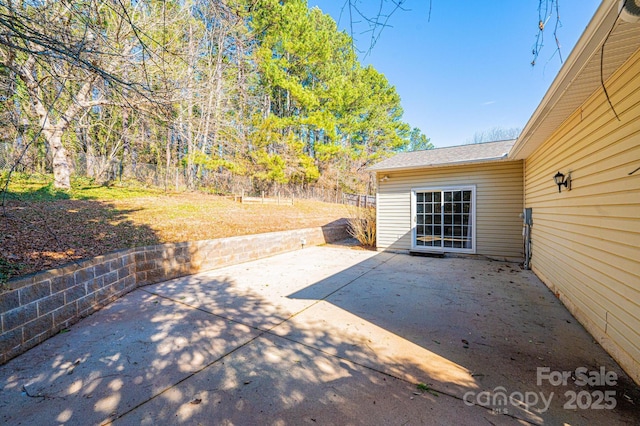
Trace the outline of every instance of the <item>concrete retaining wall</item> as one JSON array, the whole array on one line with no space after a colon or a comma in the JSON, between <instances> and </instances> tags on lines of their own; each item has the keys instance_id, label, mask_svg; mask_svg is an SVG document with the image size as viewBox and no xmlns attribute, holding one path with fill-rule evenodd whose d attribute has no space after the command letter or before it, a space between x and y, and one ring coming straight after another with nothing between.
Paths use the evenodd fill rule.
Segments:
<instances>
[{"instance_id":1,"label":"concrete retaining wall","mask_svg":"<svg viewBox=\"0 0 640 426\"><path fill-rule=\"evenodd\" d=\"M204 271L267 257L275 254L340 240L348 237L346 224L331 226L193 242L157 245L124 250L8 282L8 289L0 295L0 365L47 339L67 327L138 287Z\"/></svg>"}]
</instances>

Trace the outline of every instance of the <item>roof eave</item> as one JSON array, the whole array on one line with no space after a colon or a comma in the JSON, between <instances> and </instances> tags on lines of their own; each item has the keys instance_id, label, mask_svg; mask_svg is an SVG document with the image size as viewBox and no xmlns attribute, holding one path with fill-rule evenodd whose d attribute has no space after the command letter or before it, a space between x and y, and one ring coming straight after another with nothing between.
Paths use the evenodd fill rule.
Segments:
<instances>
[{"instance_id":1,"label":"roof eave","mask_svg":"<svg viewBox=\"0 0 640 426\"><path fill-rule=\"evenodd\" d=\"M417 165L397 167L373 168L367 169L372 172L389 172L398 171L417 170L431 168L435 168L453 166L457 166L473 164L501 162L513 160L509 158L505 152L502 156L471 160L464 160L453 162L430 164Z\"/></svg>"}]
</instances>

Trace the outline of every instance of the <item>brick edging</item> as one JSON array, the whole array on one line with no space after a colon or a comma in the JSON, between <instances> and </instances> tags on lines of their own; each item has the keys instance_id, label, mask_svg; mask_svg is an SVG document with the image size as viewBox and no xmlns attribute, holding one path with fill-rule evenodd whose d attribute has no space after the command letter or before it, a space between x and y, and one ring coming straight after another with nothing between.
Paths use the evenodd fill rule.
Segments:
<instances>
[{"instance_id":1,"label":"brick edging","mask_svg":"<svg viewBox=\"0 0 640 426\"><path fill-rule=\"evenodd\" d=\"M54 335L64 328L91 314L138 287L196 273L258 259L309 246L324 244L348 238L347 224L268 233L192 242L164 244L123 250L7 282L10 289L0 295L0 364L3 364Z\"/></svg>"}]
</instances>

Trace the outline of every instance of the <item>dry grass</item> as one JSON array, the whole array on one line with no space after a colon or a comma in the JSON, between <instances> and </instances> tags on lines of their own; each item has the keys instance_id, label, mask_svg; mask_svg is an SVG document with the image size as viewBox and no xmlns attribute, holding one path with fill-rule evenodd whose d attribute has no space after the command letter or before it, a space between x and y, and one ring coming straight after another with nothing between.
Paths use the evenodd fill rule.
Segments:
<instances>
[{"instance_id":1,"label":"dry grass","mask_svg":"<svg viewBox=\"0 0 640 426\"><path fill-rule=\"evenodd\" d=\"M177 196L147 197L124 200L112 203L119 209L131 212L126 216L134 222L147 224L160 238L161 242L174 242L200 240L302 228L321 226L345 218L348 213L344 206L307 200L298 200L291 206L266 204L262 205L250 204L242 204L223 197L199 194L182 194Z\"/></svg>"},{"instance_id":2,"label":"dry grass","mask_svg":"<svg viewBox=\"0 0 640 426\"><path fill-rule=\"evenodd\" d=\"M348 229L350 234L366 247L370 248L374 248L376 244L376 209L367 207L351 207L349 210L349 225Z\"/></svg>"},{"instance_id":3,"label":"dry grass","mask_svg":"<svg viewBox=\"0 0 640 426\"><path fill-rule=\"evenodd\" d=\"M14 191L6 204L6 215L0 214L0 280L55 267L80 259L88 258L121 249L152 244L201 240L327 225L347 217L347 209L341 205L298 199L293 206L239 204L228 198L198 193L168 194L137 189L90 187L83 190L76 190L71 194L59 194L41 186L26 192Z\"/></svg>"}]
</instances>

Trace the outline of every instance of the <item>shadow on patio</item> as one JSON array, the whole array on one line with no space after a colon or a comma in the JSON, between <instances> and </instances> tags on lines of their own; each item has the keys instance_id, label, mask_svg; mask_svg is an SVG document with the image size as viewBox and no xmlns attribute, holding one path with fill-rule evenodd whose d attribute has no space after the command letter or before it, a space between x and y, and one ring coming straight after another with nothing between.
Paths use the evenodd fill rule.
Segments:
<instances>
[{"instance_id":1,"label":"shadow on patio","mask_svg":"<svg viewBox=\"0 0 640 426\"><path fill-rule=\"evenodd\" d=\"M520 271L515 265L467 259L430 259L329 247L316 247L145 287L130 294L0 368L0 419L7 424L120 424L236 424L335 423L375 424L490 422L494 424L515 424L514 416L536 423L554 424L561 420L570 424L638 422L638 415L622 392L637 402L637 388L624 379L621 371L530 273ZM575 387L536 387L535 372L538 365L567 371L583 365L591 370L604 366L622 376L616 389L618 405L615 410L562 410L564 391ZM492 389L501 385L508 391L557 393L549 411L542 413L509 406L508 417L488 409L463 403L465 393ZM415 385L421 381L428 386L419 391Z\"/></svg>"},{"instance_id":2,"label":"shadow on patio","mask_svg":"<svg viewBox=\"0 0 640 426\"><path fill-rule=\"evenodd\" d=\"M521 269L519 264L473 258L434 258L382 253L340 273L358 275L349 284L327 297L321 297L324 280L291 294L293 299L312 299L324 301L282 325L292 327L285 335L300 341L315 330L329 330L344 343L351 342L355 347L338 355L411 382L425 382L433 389L534 423L551 424L579 424L584 422L608 424L623 423L637 424L640 420L640 390L533 273ZM575 370L582 367L588 372L615 372L617 385L577 386ZM538 367L554 372L572 372L566 384L554 386L545 378L538 384ZM614 409L601 398L605 391L614 392L616 401ZM315 343L308 344L323 350L322 336L314 336ZM574 393L581 396L580 401L570 400ZM505 403L501 396L515 398Z\"/></svg>"}]
</instances>

